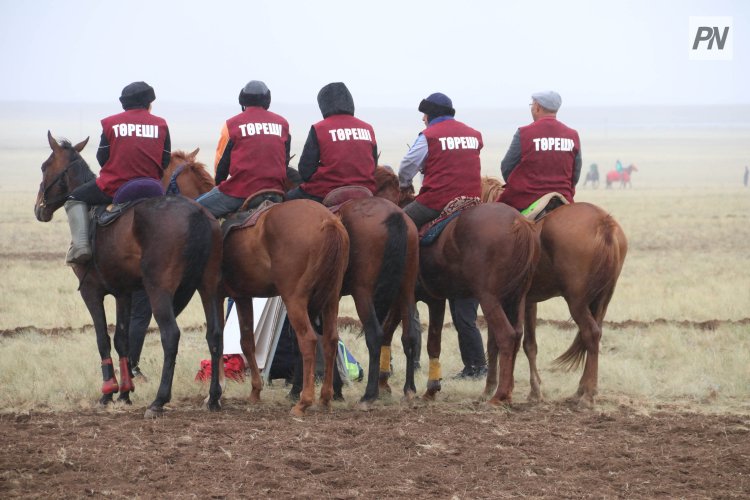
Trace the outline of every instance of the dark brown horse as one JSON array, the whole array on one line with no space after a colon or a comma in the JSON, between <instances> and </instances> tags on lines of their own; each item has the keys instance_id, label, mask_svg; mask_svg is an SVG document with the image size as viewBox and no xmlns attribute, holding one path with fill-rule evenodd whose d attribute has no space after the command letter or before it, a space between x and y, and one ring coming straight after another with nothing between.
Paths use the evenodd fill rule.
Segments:
<instances>
[{"instance_id":1,"label":"dark brown horse","mask_svg":"<svg viewBox=\"0 0 750 500\"><path fill-rule=\"evenodd\" d=\"M540 236L542 254L527 296L523 346L530 365L531 400L541 400L542 396L536 360L537 352L536 335L537 303L560 296L567 302L570 313L579 330L571 346L556 361L557 365L572 370L584 365L584 369L575 398L583 407L592 405L597 392L599 343L602 333L602 324L627 252L627 240L621 228L613 217L600 208L590 203L578 202L556 208L535 224L535 230ZM499 195L497 179L485 178L483 185L486 189L483 201L495 200ZM490 391L495 381L488 376L486 391Z\"/></svg>"},{"instance_id":2,"label":"dark brown horse","mask_svg":"<svg viewBox=\"0 0 750 500\"><path fill-rule=\"evenodd\" d=\"M119 399L129 403L129 394L134 388L130 375L127 356L131 293L143 287L148 294L154 316L159 326L164 354L164 361L160 385L155 399L146 410L146 418L163 413L163 407L171 398L171 390L180 333L175 319L188 303L196 290L200 293L208 327L206 337L212 356L212 368L217 371L221 353L221 319L217 294L220 279L221 239L218 223L204 212L199 205L182 197L167 196L148 199L137 204L108 226L96 228L94 256L89 264L72 266L80 282L80 293L93 319L104 373L113 374L105 378L100 403L112 402L113 392L120 392ZM74 188L96 177L79 153L87 143L87 139L73 146L68 141L57 142L48 131L48 141L53 153L42 165L42 179L35 205L35 214L38 221L49 222ZM111 346L103 302L107 294L115 296L117 316L114 338L115 348L120 358L120 381L118 385L111 364ZM217 382L211 384L209 405L210 409L218 409L221 390Z\"/></svg>"},{"instance_id":3,"label":"dark brown horse","mask_svg":"<svg viewBox=\"0 0 750 500\"><path fill-rule=\"evenodd\" d=\"M280 296L286 307L288 317L297 337L303 361L302 390L299 401L291 413L301 417L313 402L315 353L317 338L310 319L322 316L323 340L326 368L320 399L322 406L328 406L333 396L333 370L338 341L337 320L339 297L349 257L349 237L339 219L319 203L305 200L280 203L262 214L254 226L231 231L224 240L223 283L223 294L234 299L240 325L242 351L250 365L252 388L250 398L251 402L259 402L262 382L255 358L254 324L252 298ZM163 185L168 185L174 171L182 169L175 180L181 194L196 197L212 189L214 185L203 164L196 161L197 150L189 154L179 151L174 152L169 166L165 171Z\"/></svg>"},{"instance_id":4,"label":"dark brown horse","mask_svg":"<svg viewBox=\"0 0 750 500\"><path fill-rule=\"evenodd\" d=\"M514 209L500 202L470 207L449 223L434 244L420 247L420 284L422 288L418 298L428 304L429 319L427 351L430 358L428 386L424 397L431 400L440 389L441 370L439 360L446 299L473 297L479 299L491 332L494 357L488 369L496 378L498 370L497 354L499 349L500 382L490 404L510 403L513 387L513 370L516 356L521 343L524 301L539 255L539 242L531 224ZM389 345L394 326L390 316L384 328L386 337L383 345ZM407 203L412 194L407 192L407 197L400 196L399 203ZM386 177L381 171L380 181ZM396 174L391 174L391 184Z\"/></svg>"}]
</instances>

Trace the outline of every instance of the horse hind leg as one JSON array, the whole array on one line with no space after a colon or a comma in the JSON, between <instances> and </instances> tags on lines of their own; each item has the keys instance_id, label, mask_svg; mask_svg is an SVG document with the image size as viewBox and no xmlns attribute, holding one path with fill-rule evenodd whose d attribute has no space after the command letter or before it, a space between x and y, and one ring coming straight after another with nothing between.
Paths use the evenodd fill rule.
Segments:
<instances>
[{"instance_id":1,"label":"horse hind leg","mask_svg":"<svg viewBox=\"0 0 750 500\"><path fill-rule=\"evenodd\" d=\"M573 303L569 307L573 319L579 328L576 338L566 352L558 358L557 363L570 369L577 367L583 362L584 368L577 391L572 400L582 407L592 407L597 393L598 379L598 364L599 344L601 336L601 326L594 317L587 304Z\"/></svg>"},{"instance_id":2,"label":"horse hind leg","mask_svg":"<svg viewBox=\"0 0 750 500\"><path fill-rule=\"evenodd\" d=\"M147 285L146 290L149 296L154 317L159 327L164 358L160 383L155 400L148 406L143 418L153 418L163 414L165 404L171 400L171 392L180 336L180 331L177 324L173 308L173 296L168 291Z\"/></svg>"},{"instance_id":3,"label":"horse hind leg","mask_svg":"<svg viewBox=\"0 0 750 500\"><path fill-rule=\"evenodd\" d=\"M489 327L489 331L494 333L494 337L499 353L499 382L495 394L488 402L494 405L507 404L511 402L514 383L513 375L516 356L521 344L521 332L511 324L501 305L493 298L480 298L480 303Z\"/></svg>"},{"instance_id":4,"label":"horse hind leg","mask_svg":"<svg viewBox=\"0 0 750 500\"><path fill-rule=\"evenodd\" d=\"M337 327L338 306L339 298L337 297L324 305L322 313L323 332L322 343L324 352L325 368L320 394L320 403L322 407L330 408L330 403L334 396L334 370L338 370L336 360L338 348L339 337ZM344 399L340 394L336 396Z\"/></svg>"},{"instance_id":5,"label":"horse hind leg","mask_svg":"<svg viewBox=\"0 0 750 500\"><path fill-rule=\"evenodd\" d=\"M537 303L527 303L525 310L525 314L523 344L523 348L529 363L530 381L530 392L527 400L534 402L539 402L543 401L541 389L541 379L538 372L537 363L537 354L538 350L537 346L536 337Z\"/></svg>"},{"instance_id":6,"label":"horse hind leg","mask_svg":"<svg viewBox=\"0 0 750 500\"><path fill-rule=\"evenodd\" d=\"M260 396L262 388L262 381L259 369L257 365L255 353L255 341L253 328L254 320L252 298L237 298L235 301L240 325L241 337L240 344L244 355L248 362L251 374L251 393L249 399L251 403L256 403L260 402Z\"/></svg>"},{"instance_id":7,"label":"horse hind leg","mask_svg":"<svg viewBox=\"0 0 750 500\"><path fill-rule=\"evenodd\" d=\"M309 318L307 308L307 301L296 298L283 298L287 308L287 314L290 324L296 335L303 367L302 372L302 387L297 404L291 410L292 416L303 417L307 408L313 404L315 379L315 354L317 343L317 338Z\"/></svg>"},{"instance_id":8,"label":"horse hind leg","mask_svg":"<svg viewBox=\"0 0 750 500\"><path fill-rule=\"evenodd\" d=\"M207 406L210 411L217 411L221 409L221 402L222 388L219 382L219 377L213 377L223 365L222 357L223 353L223 332L222 327L223 307L222 303L215 286L208 288L201 288L199 291L206 320L207 331L206 332L206 339L211 357L212 376L209 390L209 396L206 402Z\"/></svg>"}]
</instances>

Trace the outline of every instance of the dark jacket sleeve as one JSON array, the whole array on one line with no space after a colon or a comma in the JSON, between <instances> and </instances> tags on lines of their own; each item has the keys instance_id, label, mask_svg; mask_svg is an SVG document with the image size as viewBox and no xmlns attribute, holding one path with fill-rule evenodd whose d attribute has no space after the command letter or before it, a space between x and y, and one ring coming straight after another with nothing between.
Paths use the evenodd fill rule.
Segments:
<instances>
[{"instance_id":1,"label":"dark jacket sleeve","mask_svg":"<svg viewBox=\"0 0 750 500\"><path fill-rule=\"evenodd\" d=\"M378 151L377 144L373 144L373 153L375 165L376 170L378 165L379 159L379 155Z\"/></svg>"},{"instance_id":2,"label":"dark jacket sleeve","mask_svg":"<svg viewBox=\"0 0 750 500\"><path fill-rule=\"evenodd\" d=\"M304 181L309 181L316 171L319 165L320 157L320 151L316 133L314 127L311 127L305 144L302 153L298 167L299 173Z\"/></svg>"},{"instance_id":3,"label":"dark jacket sleeve","mask_svg":"<svg viewBox=\"0 0 750 500\"><path fill-rule=\"evenodd\" d=\"M505 181L507 182L510 175L515 168L521 161L521 153L520 132L518 129L513 137L512 141L506 154L501 163L501 173Z\"/></svg>"},{"instance_id":4,"label":"dark jacket sleeve","mask_svg":"<svg viewBox=\"0 0 750 500\"><path fill-rule=\"evenodd\" d=\"M287 140L285 144L286 154L286 163L287 169L291 158L290 154L291 144L291 135L289 134Z\"/></svg>"},{"instance_id":5,"label":"dark jacket sleeve","mask_svg":"<svg viewBox=\"0 0 750 500\"><path fill-rule=\"evenodd\" d=\"M166 169L169 165L171 158L171 139L170 134L167 128L166 134L163 152L162 155L162 169Z\"/></svg>"},{"instance_id":6,"label":"dark jacket sleeve","mask_svg":"<svg viewBox=\"0 0 750 500\"><path fill-rule=\"evenodd\" d=\"M580 178L582 163L582 157L580 149L576 156L574 165L572 183L574 187L577 184Z\"/></svg>"},{"instance_id":7,"label":"dark jacket sleeve","mask_svg":"<svg viewBox=\"0 0 750 500\"><path fill-rule=\"evenodd\" d=\"M290 184L294 187L298 186L302 183L302 179L298 171L291 167L287 166L286 171L287 178Z\"/></svg>"},{"instance_id":8,"label":"dark jacket sleeve","mask_svg":"<svg viewBox=\"0 0 750 500\"><path fill-rule=\"evenodd\" d=\"M230 138L224 150L221 158L216 166L215 183L218 186L222 182L227 179L229 175L230 163L231 151L233 147L233 143Z\"/></svg>"},{"instance_id":9,"label":"dark jacket sleeve","mask_svg":"<svg viewBox=\"0 0 750 500\"><path fill-rule=\"evenodd\" d=\"M108 161L110 152L110 147L107 139L103 131L102 133L99 146L96 155L97 160L100 166L104 166L104 164Z\"/></svg>"}]
</instances>

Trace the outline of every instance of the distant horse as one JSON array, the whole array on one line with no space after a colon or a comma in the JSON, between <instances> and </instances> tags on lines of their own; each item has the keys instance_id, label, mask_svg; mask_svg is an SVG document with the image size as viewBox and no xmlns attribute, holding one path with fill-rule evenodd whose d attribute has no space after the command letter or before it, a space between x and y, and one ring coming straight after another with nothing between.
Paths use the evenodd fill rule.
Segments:
<instances>
[{"instance_id":1,"label":"distant horse","mask_svg":"<svg viewBox=\"0 0 750 500\"><path fill-rule=\"evenodd\" d=\"M471 207L449 222L435 243L420 247L419 299L428 304L429 320L427 349L430 360L427 389L423 397L432 400L440 389L441 370L439 360L446 299L473 297L479 299L493 337L494 365L489 370L497 377L498 370L497 355L499 350L500 382L490 404L510 403L514 384L513 377L514 364L521 341L524 302L539 255L539 242L531 224L514 209L502 203L491 203ZM384 326L385 337L384 345L389 345L395 325L390 315ZM405 192L397 201L403 206L413 195ZM382 385L387 387L387 380L383 380Z\"/></svg>"},{"instance_id":2,"label":"distant horse","mask_svg":"<svg viewBox=\"0 0 750 500\"><path fill-rule=\"evenodd\" d=\"M599 182L599 173L597 164L592 164L589 170L586 175L583 186L586 187L590 182L593 188L598 188Z\"/></svg>"},{"instance_id":3,"label":"distant horse","mask_svg":"<svg viewBox=\"0 0 750 500\"><path fill-rule=\"evenodd\" d=\"M620 181L620 188L632 187L631 180L631 174L635 171L639 171L636 165L631 164L620 172L614 169L608 172L606 178L606 188L611 188L613 183Z\"/></svg>"},{"instance_id":4,"label":"distant horse","mask_svg":"<svg viewBox=\"0 0 750 500\"><path fill-rule=\"evenodd\" d=\"M129 402L129 393L135 388L129 373L128 356L128 334L132 291L144 288L149 298L161 335L164 357L161 381L155 400L148 407L144 416L151 417L162 414L164 405L171 400L171 390L180 333L175 317L184 309L197 289L201 297L207 324L206 338L211 352L213 370L217 370L221 354L222 323L217 295L220 277L221 251L221 237L218 224L195 203L182 197L167 196L151 198L136 204L108 226L92 228L95 233L94 257L87 265L74 265L73 269L80 282L80 293L93 319L102 366L111 365L111 347L103 303L105 295L114 295L116 302L117 315L114 337L115 348L120 358L120 385L114 376L103 381L101 404L111 403L114 392L120 392L119 400ZM74 146L65 140L59 144L48 131L48 141L53 153L42 165L42 178L34 209L38 221L48 222L63 204L71 190L96 177L79 153L88 142L88 138ZM218 383L211 383L209 408L218 410L221 391Z\"/></svg>"},{"instance_id":5,"label":"distant horse","mask_svg":"<svg viewBox=\"0 0 750 500\"><path fill-rule=\"evenodd\" d=\"M252 298L280 296L287 309L287 314L297 337L303 362L302 389L299 402L291 411L295 416L302 416L314 400L315 353L317 338L310 319L322 316L326 368L320 399L322 406L328 406L333 396L332 386L334 363L338 343L337 322L339 295L349 257L349 238L341 222L327 209L318 203L306 200L297 200L276 205L261 214L255 226L231 230L224 240L222 293L233 298L238 315L241 335L240 345L251 370L251 402L259 402L263 384L255 358L254 324ZM170 164L165 171L162 185L167 185L174 178L180 193L187 196L196 197L212 189L214 184L204 165L196 161L197 149L189 154L182 151L173 152ZM219 377L221 372L212 372L212 378Z\"/></svg>"},{"instance_id":6,"label":"distant horse","mask_svg":"<svg viewBox=\"0 0 750 500\"><path fill-rule=\"evenodd\" d=\"M525 321L523 346L530 365L530 400L542 400L539 378L536 361L537 350L536 335L537 303L560 296L566 300L571 315L579 330L571 346L556 360L556 364L569 370L578 368L585 362L584 369L575 398L584 406L592 405L597 391L599 342L601 337L603 321L627 253L627 240L621 228L613 217L597 206L582 202L577 202L554 209L535 224L535 229L540 236L542 254L526 298ZM488 374L485 392L489 394L496 381ZM496 183L497 179L485 178L484 185ZM482 197L485 202L497 199L497 193L489 197ZM492 357L492 348L487 351Z\"/></svg>"}]
</instances>

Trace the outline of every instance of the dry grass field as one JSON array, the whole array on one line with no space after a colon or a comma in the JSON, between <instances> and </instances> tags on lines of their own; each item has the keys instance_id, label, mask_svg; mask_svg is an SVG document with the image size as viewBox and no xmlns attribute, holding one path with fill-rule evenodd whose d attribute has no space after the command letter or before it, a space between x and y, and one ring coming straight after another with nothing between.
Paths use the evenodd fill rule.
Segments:
<instances>
[{"instance_id":1,"label":"dry grass field","mask_svg":"<svg viewBox=\"0 0 750 500\"><path fill-rule=\"evenodd\" d=\"M284 384L275 383L263 391L264 405L247 405L248 386L230 382L225 395L226 412L215 418L199 409L207 388L193 381L201 360L208 357L197 300L177 320L183 330L170 412L164 420L148 425L139 418L156 391L156 377L138 386L131 408L96 409L101 374L91 321L76 290L77 280L63 262L69 236L63 212L46 224L35 221L32 210L42 163L47 156L46 131L77 141L91 134L84 156L93 168L98 135L95 112L85 108L70 120L61 109L31 115L23 105L0 107L0 333L0 418L4 444L0 449L0 492L26 496L141 495L189 493L200 495L337 496L487 497L504 490L509 496L664 496L746 496L750 491L747 469L750 425L750 189L742 186L750 124L732 123L726 126L599 125L593 117L571 110L583 123L584 170L595 161L603 174L617 159L640 166L630 189L579 188L577 199L601 205L620 222L629 240L628 256L607 316L601 345L598 406L590 413L568 408L564 399L575 391L580 373L555 372L551 363L571 342L576 332L561 298L539 305L539 364L546 404L527 406L528 366L521 351L516 366L515 406L503 412L476 403L484 384L449 379L462 368L452 324L445 325L443 346L443 389L434 405L403 405L396 394L379 402L369 416L351 409L364 387L356 383L345 388L346 403L336 403L330 416L315 411L304 423L284 418L289 407ZM485 136L484 174L499 175L499 163L516 127L528 119L514 112L493 125L490 115L477 113L475 120ZM202 148L199 159L211 164L215 122L190 120L190 112L174 113L172 137L174 149ZM394 165L418 131L418 116L402 111L393 113L414 121L413 127L393 126L394 118L373 119L383 152L382 162ZM125 421L129 427L112 453L132 452L129 476L148 475L149 485L138 487L125 480L92 481L117 465L100 444L111 425L116 429ZM218 490L194 480L189 463L220 461L233 482ZM150 376L161 369L159 334L149 334L141 365ZM356 328L343 328L340 335L359 360L366 360L366 347ZM397 393L404 379L399 340L395 340L393 388ZM312 114L293 126L293 151L299 154ZM375 487L363 468L378 466L378 481L400 481L400 486ZM269 472L265 479L243 477L241 463ZM337 447L319 447L334 436L334 443L356 450L351 461ZM356 317L350 299L342 299L340 316ZM43 458L40 466L20 457L33 453ZM34 436L60 440L48 449ZM418 390L425 387L425 369L417 377ZM107 320L114 323L114 306L110 300ZM221 113L205 109L212 119Z\"/></svg>"}]
</instances>

